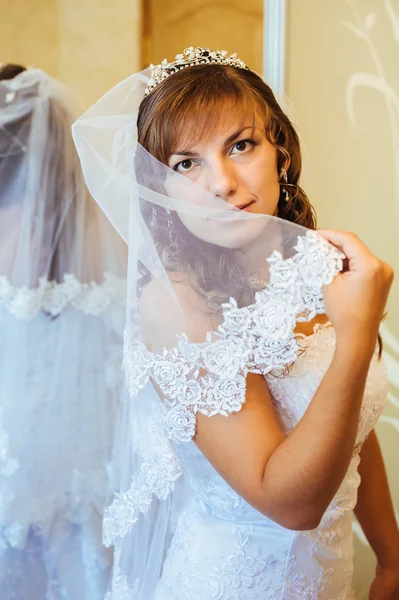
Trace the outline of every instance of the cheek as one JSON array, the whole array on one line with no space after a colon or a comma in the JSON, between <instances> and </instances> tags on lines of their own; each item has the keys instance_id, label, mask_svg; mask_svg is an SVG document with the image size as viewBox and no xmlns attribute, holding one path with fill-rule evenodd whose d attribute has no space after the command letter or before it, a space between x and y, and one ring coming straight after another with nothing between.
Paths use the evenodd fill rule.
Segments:
<instances>
[{"instance_id":1,"label":"cheek","mask_svg":"<svg viewBox=\"0 0 399 600\"><path fill-rule=\"evenodd\" d=\"M256 161L249 170L243 172L242 182L248 192L256 196L258 200L258 206L261 210L259 211L266 214L274 214L276 208L278 203L280 192L280 186L278 180L277 170L273 158L269 159Z\"/></svg>"},{"instance_id":2,"label":"cheek","mask_svg":"<svg viewBox=\"0 0 399 600\"><path fill-rule=\"evenodd\" d=\"M268 214L275 214L277 207L280 194L280 185L278 180L277 163L277 149L268 142L264 148L263 159L263 166L259 165L259 199L262 207L262 211Z\"/></svg>"},{"instance_id":3,"label":"cheek","mask_svg":"<svg viewBox=\"0 0 399 600\"><path fill-rule=\"evenodd\" d=\"M177 199L184 198L186 190L187 185L183 179L175 176L176 175L168 174L164 181L164 185L163 185L166 196L172 199Z\"/></svg>"}]
</instances>

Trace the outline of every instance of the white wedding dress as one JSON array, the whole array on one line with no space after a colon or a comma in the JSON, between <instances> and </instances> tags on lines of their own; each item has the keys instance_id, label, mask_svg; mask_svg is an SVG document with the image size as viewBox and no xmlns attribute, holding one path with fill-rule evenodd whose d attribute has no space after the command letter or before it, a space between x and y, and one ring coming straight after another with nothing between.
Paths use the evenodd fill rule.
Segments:
<instances>
[{"instance_id":1,"label":"white wedding dress","mask_svg":"<svg viewBox=\"0 0 399 600\"><path fill-rule=\"evenodd\" d=\"M101 525L103 510L109 495L107 468L112 446L120 385L120 364L122 352L121 327L124 315L125 280L108 274L102 283L81 283L73 276L66 276L63 284L43 281L36 289L16 288L0 275L0 596L2 600L100 600L104 596L113 554L101 545Z\"/></svg>"},{"instance_id":2,"label":"white wedding dress","mask_svg":"<svg viewBox=\"0 0 399 600\"><path fill-rule=\"evenodd\" d=\"M357 470L360 460L359 453L362 443L373 428L383 409L387 388L384 364L375 355L370 368L359 425L357 444L346 477L316 530L295 532L286 529L267 518L253 508L231 489L192 442L185 444L173 444L186 481L190 483L192 494L179 517L155 596L156 600L348 600L354 597L351 584L353 571L352 513L355 506L360 478ZM309 337L298 336L298 342L303 351L287 375L283 376L267 375L268 385L285 430L290 431L298 422L309 404L332 358L335 344L335 331L329 326L316 326L314 334Z\"/></svg>"}]
</instances>

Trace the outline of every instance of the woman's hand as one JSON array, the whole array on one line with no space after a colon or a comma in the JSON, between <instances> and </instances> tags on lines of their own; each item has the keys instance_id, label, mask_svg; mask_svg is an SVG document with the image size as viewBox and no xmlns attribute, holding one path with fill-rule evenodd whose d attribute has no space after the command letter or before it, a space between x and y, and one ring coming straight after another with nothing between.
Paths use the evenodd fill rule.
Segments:
<instances>
[{"instance_id":1,"label":"woman's hand","mask_svg":"<svg viewBox=\"0 0 399 600\"><path fill-rule=\"evenodd\" d=\"M398 559L390 564L382 566L377 566L376 576L372 584L370 591L369 600L399 600L399 559Z\"/></svg>"},{"instance_id":2,"label":"woman's hand","mask_svg":"<svg viewBox=\"0 0 399 600\"><path fill-rule=\"evenodd\" d=\"M390 266L373 255L355 234L336 231L320 231L319 233L344 253L347 258L345 270L336 277L332 283L324 288L324 297L326 312L335 329L337 336L337 342L350 339L356 341L358 345L368 341L373 350L393 278L393 271Z\"/></svg>"}]
</instances>

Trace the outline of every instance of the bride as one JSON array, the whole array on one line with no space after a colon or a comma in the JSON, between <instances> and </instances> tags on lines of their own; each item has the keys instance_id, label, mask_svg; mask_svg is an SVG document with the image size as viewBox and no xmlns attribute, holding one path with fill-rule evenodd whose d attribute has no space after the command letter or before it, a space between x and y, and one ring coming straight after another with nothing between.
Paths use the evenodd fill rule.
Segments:
<instances>
[{"instance_id":1,"label":"bride","mask_svg":"<svg viewBox=\"0 0 399 600\"><path fill-rule=\"evenodd\" d=\"M88 187L129 246L128 306L124 353L126 392L113 466L120 488L104 517L104 542L115 546L115 564L107 600L265 600L349 600L352 596L353 553L351 520L354 510L379 560L371 598L392 600L399 595L399 537L378 442L373 429L385 403L386 382L378 331L392 280L392 268L376 258L354 234L332 231L317 232L313 210L300 184L301 156L297 134L267 85L235 55L190 47L170 63L166 61L120 83L78 120L73 131Z\"/></svg>"}]
</instances>

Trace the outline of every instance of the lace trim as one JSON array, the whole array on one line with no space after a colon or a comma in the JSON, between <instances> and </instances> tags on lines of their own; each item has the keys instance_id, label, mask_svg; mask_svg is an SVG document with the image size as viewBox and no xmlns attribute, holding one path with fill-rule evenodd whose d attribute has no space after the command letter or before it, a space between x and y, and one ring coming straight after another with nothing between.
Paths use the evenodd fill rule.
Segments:
<instances>
[{"instance_id":1,"label":"lace trim","mask_svg":"<svg viewBox=\"0 0 399 600\"><path fill-rule=\"evenodd\" d=\"M127 492L115 494L111 504L104 513L103 526L103 544L108 547L115 543L116 537L123 537L130 533L132 526L137 520L140 513L146 513L154 497L164 501L173 490L175 482L182 475L180 464L168 440L162 433L159 423L152 423L149 428L147 440L151 440L151 444L143 461L138 476L132 478L131 485Z\"/></svg>"},{"instance_id":2,"label":"lace trim","mask_svg":"<svg viewBox=\"0 0 399 600\"><path fill-rule=\"evenodd\" d=\"M299 236L295 247L296 253L292 258L284 259L280 252L275 251L267 260L270 266L270 279L266 288L256 293L255 304L240 309L233 298L223 306L223 322L214 333L208 333L205 343L190 343L186 335L178 336L176 347L171 350L165 349L162 354L153 354L140 342L131 343L125 333L124 356L124 365L129 392L133 398L150 378L156 383L163 395L164 424L169 438L179 442L188 442L195 436L197 412L209 417L218 414L226 416L239 411L245 401L246 375L250 372L266 375L275 368L283 368L297 359L298 345L294 330L297 321L310 321L318 314L324 313L322 287L329 284L341 269L343 255L312 230L304 236Z\"/></svg>"},{"instance_id":3,"label":"lace trim","mask_svg":"<svg viewBox=\"0 0 399 600\"><path fill-rule=\"evenodd\" d=\"M186 335L178 336L176 348L157 354L148 351L142 343L136 342L131 343L125 333L124 365L130 396L134 396L152 379L159 387L164 397L161 407L162 413L154 420L148 419L145 428L146 441L138 451L142 464L126 492L116 494L112 503L105 513L103 528L103 539L106 546L115 544L116 539L128 534L141 513L146 513L154 497L164 499L173 491L175 482L181 474L181 467L168 438L181 442L189 442L195 434L196 412L209 416L217 414L227 415L240 410L245 400L245 378L248 371L264 374L293 362L297 359L298 344L293 330L298 320L311 320L316 314L324 313L322 286L330 283L342 267L342 255L314 232L310 232L304 237L298 238L295 257L286 260L276 251L268 260L270 267L270 281L265 289L256 293L255 304L240 309L233 298L223 306L223 323L213 334L209 333L205 343L190 343ZM117 582L124 588L126 582L121 579Z\"/></svg>"},{"instance_id":4,"label":"lace trim","mask_svg":"<svg viewBox=\"0 0 399 600\"><path fill-rule=\"evenodd\" d=\"M133 588L129 586L126 575L123 574L120 567L121 554L121 550L118 548L115 552L113 571L112 573L111 588L106 594L104 600L131 600L137 597L139 592L139 583L138 579L133 586Z\"/></svg>"},{"instance_id":5,"label":"lace trim","mask_svg":"<svg viewBox=\"0 0 399 600\"><path fill-rule=\"evenodd\" d=\"M42 309L53 316L59 315L64 309L71 307L88 315L98 316L108 308L111 302L116 300L122 303L125 297L126 280L105 272L104 279L101 283L92 282L88 283L82 283L72 274L65 274L63 283L57 283L41 277L37 288L19 287L14 287L5 276L0 276L0 307L2 306L12 315L20 319L31 319L37 316Z\"/></svg>"}]
</instances>

